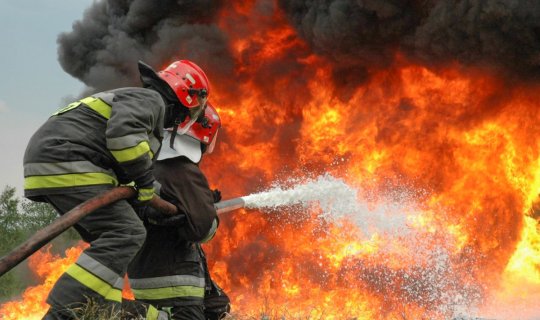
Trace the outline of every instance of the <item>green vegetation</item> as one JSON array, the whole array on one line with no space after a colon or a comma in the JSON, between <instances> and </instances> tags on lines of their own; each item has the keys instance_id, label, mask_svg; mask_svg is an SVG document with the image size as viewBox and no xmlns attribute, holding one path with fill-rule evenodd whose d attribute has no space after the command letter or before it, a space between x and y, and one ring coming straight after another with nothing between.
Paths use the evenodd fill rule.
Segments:
<instances>
[{"instance_id":1,"label":"green vegetation","mask_svg":"<svg viewBox=\"0 0 540 320\"><path fill-rule=\"evenodd\" d=\"M4 256L26 240L38 230L49 224L58 217L56 212L49 204L33 202L25 199L20 199L15 195L16 191L14 187L6 186L0 195L0 256ZM31 285L35 285L32 275L25 261L7 273L0 277L0 303L9 300L23 292L25 288ZM61 244L58 249L63 249L74 244L79 237L72 229L57 238L53 244Z\"/></svg>"}]
</instances>

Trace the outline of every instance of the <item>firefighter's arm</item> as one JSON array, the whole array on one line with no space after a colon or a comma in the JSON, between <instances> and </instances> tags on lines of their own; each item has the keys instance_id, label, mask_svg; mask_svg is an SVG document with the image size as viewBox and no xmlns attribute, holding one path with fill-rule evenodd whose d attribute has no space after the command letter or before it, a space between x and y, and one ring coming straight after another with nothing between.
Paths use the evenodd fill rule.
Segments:
<instances>
[{"instance_id":1,"label":"firefighter's arm","mask_svg":"<svg viewBox=\"0 0 540 320\"><path fill-rule=\"evenodd\" d=\"M160 179L161 187L161 196L176 205L180 214L185 216L185 221L178 226L179 237L184 240L194 242L204 242L210 240L214 235L218 226L219 222L214 204L214 198L213 193L210 189L206 178L197 165L182 157L159 161L156 165L156 176Z\"/></svg>"},{"instance_id":2,"label":"firefighter's arm","mask_svg":"<svg viewBox=\"0 0 540 320\"><path fill-rule=\"evenodd\" d=\"M111 116L107 124L106 137L107 147L118 163L126 177L134 182L139 192L138 201L146 201L152 199L154 191L153 184L155 179L152 170L152 161L153 155L149 134L160 128L165 106L161 96L156 92L146 89L132 90L117 93L114 97Z\"/></svg>"},{"instance_id":3,"label":"firefighter's arm","mask_svg":"<svg viewBox=\"0 0 540 320\"><path fill-rule=\"evenodd\" d=\"M153 225L179 228L183 234L188 234L185 229L188 228L192 229L187 219L188 215L177 205L178 213L172 216L164 214L153 207L149 206L136 207L136 211L138 215L145 223ZM193 231L194 236L187 239L189 237L182 237L186 240L203 243L211 240L214 236L219 225L219 218L216 216L206 234L197 234ZM201 238L200 241L196 239ZM170 202L174 204L174 201Z\"/></svg>"},{"instance_id":4,"label":"firefighter's arm","mask_svg":"<svg viewBox=\"0 0 540 320\"><path fill-rule=\"evenodd\" d=\"M214 209L212 210L208 210L206 214L200 212L197 215L186 213L184 223L180 224L179 229L179 233L185 240L195 242L204 243L210 241L214 237L219 225L219 219ZM177 204L178 211L184 210L181 204Z\"/></svg>"}]
</instances>

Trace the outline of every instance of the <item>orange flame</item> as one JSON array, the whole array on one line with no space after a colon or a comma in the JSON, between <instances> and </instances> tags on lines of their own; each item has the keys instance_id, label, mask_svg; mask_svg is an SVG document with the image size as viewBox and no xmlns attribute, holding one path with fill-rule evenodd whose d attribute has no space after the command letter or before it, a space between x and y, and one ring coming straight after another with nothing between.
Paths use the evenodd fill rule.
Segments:
<instances>
[{"instance_id":1,"label":"orange flame","mask_svg":"<svg viewBox=\"0 0 540 320\"><path fill-rule=\"evenodd\" d=\"M21 299L8 302L0 306L0 311L1 319L6 320L19 320L24 319L26 320L41 319L48 309L48 306L45 301L48 294L55 282L67 268L71 264L77 259L80 254L88 245L81 242L78 246L69 249L65 251L66 256L62 258L58 255L52 254L50 245L40 250L30 257L28 262L31 269L42 282L42 284L26 289L22 295Z\"/></svg>"},{"instance_id":2,"label":"orange flame","mask_svg":"<svg viewBox=\"0 0 540 320\"><path fill-rule=\"evenodd\" d=\"M288 176L303 177L324 173L343 178L359 190L359 198L374 207L390 201L401 192L412 194L413 205L396 214L405 216L409 232L377 230L369 234L350 219L330 222L321 220L316 213L280 212L281 219L263 212L243 211L224 218L218 236L207 248L215 278L230 292L239 314L257 315L264 311L279 314L320 316L328 319L354 317L369 319L420 318L447 318L469 313L492 316L495 310L506 309L517 318L540 312L535 306L539 284L540 235L537 220L528 216L540 189L538 184L539 160L538 85L522 84L509 86L505 80L478 70L463 70L456 66L435 70L409 63L403 58L398 58L399 64L388 70L373 70L363 85L341 91L333 85L331 64L325 59L306 53L306 47L277 11L271 16L259 16L248 4L222 15L222 28L229 31L238 56L240 81L234 83L243 94L240 100L228 96L227 83L215 93L227 136L216 155L204 162L208 178L232 197L248 193ZM238 33L231 21L247 21L249 34ZM525 308L515 308L518 299ZM291 56L295 63L287 64Z\"/></svg>"},{"instance_id":3,"label":"orange flame","mask_svg":"<svg viewBox=\"0 0 540 320\"><path fill-rule=\"evenodd\" d=\"M27 288L23 293L21 298L0 305L0 319L5 320L28 320L41 319L49 308L45 301L49 292L58 278L62 275L69 266L75 262L83 250L89 245L81 241L77 246L70 248L65 251L65 257L61 257L57 254L50 253L51 245L48 245L29 257L28 262L30 268L42 284ZM129 284L126 278L123 296L126 299L133 299L133 295L129 288Z\"/></svg>"}]
</instances>

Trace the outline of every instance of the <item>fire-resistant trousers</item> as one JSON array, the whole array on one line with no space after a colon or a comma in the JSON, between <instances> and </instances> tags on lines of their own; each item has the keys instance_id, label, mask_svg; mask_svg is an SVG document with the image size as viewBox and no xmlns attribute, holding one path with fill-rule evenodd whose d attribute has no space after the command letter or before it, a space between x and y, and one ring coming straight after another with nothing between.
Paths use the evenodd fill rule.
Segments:
<instances>
[{"instance_id":1,"label":"fire-resistant trousers","mask_svg":"<svg viewBox=\"0 0 540 320\"><path fill-rule=\"evenodd\" d=\"M83 307L90 301L104 308L110 308L113 312L121 310L123 279L129 263L144 243L146 232L142 222L127 201L122 200L97 210L80 220L75 228L85 241L90 243L90 247L83 251L78 260L65 271L58 280L49 294L46 302L52 307L44 319L74 319L73 310ZM61 214L65 213L84 201L110 189L109 187L91 189L81 192L46 196L46 200Z\"/></svg>"}]
</instances>

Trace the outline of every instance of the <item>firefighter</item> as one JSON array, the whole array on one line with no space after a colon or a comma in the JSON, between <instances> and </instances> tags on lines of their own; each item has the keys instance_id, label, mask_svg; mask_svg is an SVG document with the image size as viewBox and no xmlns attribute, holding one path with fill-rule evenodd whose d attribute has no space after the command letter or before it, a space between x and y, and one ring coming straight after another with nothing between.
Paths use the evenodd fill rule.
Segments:
<instances>
[{"instance_id":1,"label":"firefighter","mask_svg":"<svg viewBox=\"0 0 540 320\"><path fill-rule=\"evenodd\" d=\"M157 73L142 61L138 65L143 87L121 88L94 94L58 110L40 127L30 140L24 156L24 195L31 200L50 203L61 215L79 204L120 184L134 185L138 193L135 201L140 204L147 203L154 195L154 175L152 171L153 162L160 150L164 127L173 124L178 118L188 114L196 117L203 111L209 91L209 82L202 69L191 61L179 60ZM120 310L123 279L129 263L143 244L146 234L144 226L129 202L122 200L97 210L80 220L75 227L82 239L91 244L56 282L47 299L50 308L44 319L69 319L78 318L73 310L79 310L90 302L111 311Z\"/></svg>"},{"instance_id":2,"label":"firefighter","mask_svg":"<svg viewBox=\"0 0 540 320\"><path fill-rule=\"evenodd\" d=\"M146 242L133 260L128 269L129 282L135 297L139 302L150 304L161 310L168 310L171 319L202 320L209 319L218 319L229 310L229 299L223 292L210 278L205 256L200 244L210 240L214 235L218 226L218 219L214 203L220 201L221 195L218 190L211 190L205 176L199 167L202 156L213 151L221 122L216 110L209 103L203 115L186 131L186 125L194 119L184 118L178 128L170 128L165 131L165 140L174 138L174 143L165 145L155 164L155 175L160 185L160 196L177 206L179 214L172 217L164 217L152 207L145 207L138 211L140 218L144 221L147 228Z\"/></svg>"}]
</instances>

